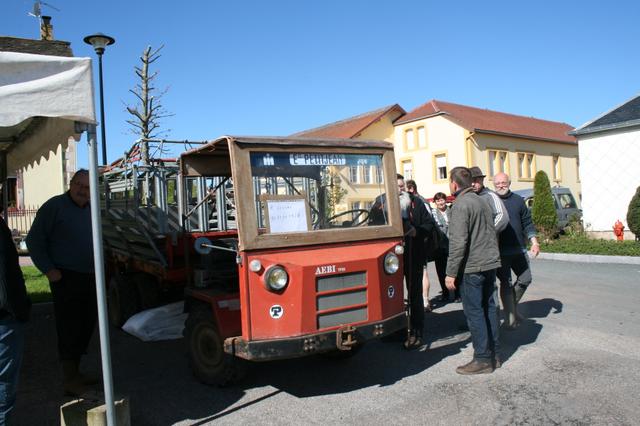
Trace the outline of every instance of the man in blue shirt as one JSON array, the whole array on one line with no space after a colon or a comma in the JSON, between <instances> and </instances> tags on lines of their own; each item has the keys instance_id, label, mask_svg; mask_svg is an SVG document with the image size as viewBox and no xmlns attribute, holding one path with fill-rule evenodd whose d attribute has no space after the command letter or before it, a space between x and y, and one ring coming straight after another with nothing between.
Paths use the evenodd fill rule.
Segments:
<instances>
[{"instance_id":1,"label":"man in blue shirt","mask_svg":"<svg viewBox=\"0 0 640 426\"><path fill-rule=\"evenodd\" d=\"M52 197L39 209L26 240L32 260L38 269L48 277L53 299L58 341L58 350L64 377L64 390L66 394L76 396L82 393L85 385L97 382L96 378L89 378L80 374L78 369L81 357L85 354L93 333L97 318L97 308L94 273L91 215L89 200L89 176L87 170L81 169L71 179L69 190L64 194Z\"/></svg>"}]
</instances>

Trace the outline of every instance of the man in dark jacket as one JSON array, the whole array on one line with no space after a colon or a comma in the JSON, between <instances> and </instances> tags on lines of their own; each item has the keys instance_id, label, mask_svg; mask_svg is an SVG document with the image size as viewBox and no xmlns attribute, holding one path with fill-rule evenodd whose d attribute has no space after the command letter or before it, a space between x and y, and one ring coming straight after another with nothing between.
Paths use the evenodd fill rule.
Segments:
<instances>
[{"instance_id":1,"label":"man in dark jacket","mask_svg":"<svg viewBox=\"0 0 640 426\"><path fill-rule=\"evenodd\" d=\"M450 174L450 189L456 199L452 207L449 225L449 255L447 266L445 283L450 291L455 291L455 279L462 271L462 280L460 286L463 308L471 335L474 352L472 361L457 368L456 372L460 374L475 374L490 373L500 366L499 352L499 324L495 285L496 269L500 267L500 258L496 233L493 223L493 213L490 206L478 195L471 188L472 179L470 170L465 167L455 167Z\"/></svg>"},{"instance_id":2,"label":"man in dark jacket","mask_svg":"<svg viewBox=\"0 0 640 426\"><path fill-rule=\"evenodd\" d=\"M10 419L15 403L18 379L23 354L24 338L23 324L28 320L30 311L31 303L27 295L24 279L19 265L18 254L11 233L4 220L0 216L0 425L10 424Z\"/></svg>"},{"instance_id":3,"label":"man in dark jacket","mask_svg":"<svg viewBox=\"0 0 640 426\"><path fill-rule=\"evenodd\" d=\"M500 294L503 306L506 329L515 329L518 325L517 304L532 281L532 277L527 249L526 241L531 240L531 251L535 258L539 252L539 245L536 234L536 230L529 211L522 197L510 191L510 177L504 173L497 173L493 179L497 195L502 199L509 216L509 223L504 231L499 234L499 246L502 265L497 274L500 282ZM516 282L512 283L511 270L517 275Z\"/></svg>"},{"instance_id":4,"label":"man in dark jacket","mask_svg":"<svg viewBox=\"0 0 640 426\"><path fill-rule=\"evenodd\" d=\"M98 378L81 375L78 368L82 355L86 353L97 319L97 306L94 273L91 213L89 202L89 175L87 170L81 169L71 179L69 190L65 193L51 198L39 209L26 240L31 257L36 267L48 277L53 300L58 342L58 350L64 377L64 392L69 395L77 396L84 392L85 385L97 383Z\"/></svg>"},{"instance_id":5,"label":"man in dark jacket","mask_svg":"<svg viewBox=\"0 0 640 426\"><path fill-rule=\"evenodd\" d=\"M408 337L404 344L405 349L414 349L423 345L422 339L424 322L424 305L422 287L422 270L426 260L425 245L424 241L426 236L430 235L436 225L423 201L406 191L405 181L403 175L397 174L397 181L403 225L405 250L404 257L404 270L405 280L408 292L409 310L409 323ZM386 194L382 194L376 198L369 215L369 225L382 225L387 223L387 211Z\"/></svg>"},{"instance_id":6,"label":"man in dark jacket","mask_svg":"<svg viewBox=\"0 0 640 426\"><path fill-rule=\"evenodd\" d=\"M425 240L431 233L436 225L425 204L422 199L406 191L404 176L397 174L401 210L405 235L405 246L404 267L405 279L409 295L409 304L410 326L408 338L404 345L405 349L414 349L423 345L422 341L424 322L423 275L423 268L426 263Z\"/></svg>"}]
</instances>

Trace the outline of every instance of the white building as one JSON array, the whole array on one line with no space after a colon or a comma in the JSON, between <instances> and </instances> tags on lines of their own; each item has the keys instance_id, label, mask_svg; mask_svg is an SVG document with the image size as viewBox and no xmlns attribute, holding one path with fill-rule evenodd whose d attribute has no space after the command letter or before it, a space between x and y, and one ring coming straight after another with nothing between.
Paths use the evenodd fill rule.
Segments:
<instances>
[{"instance_id":1,"label":"white building","mask_svg":"<svg viewBox=\"0 0 640 426\"><path fill-rule=\"evenodd\" d=\"M640 156L640 94L571 132L578 139L580 167L579 171L582 188L582 204L584 224L592 236L600 238L614 238L613 227L616 221L620 220L625 226L625 239L634 239L633 234L629 231L626 217L629 203L640 183L640 175L638 163Z\"/></svg>"}]
</instances>

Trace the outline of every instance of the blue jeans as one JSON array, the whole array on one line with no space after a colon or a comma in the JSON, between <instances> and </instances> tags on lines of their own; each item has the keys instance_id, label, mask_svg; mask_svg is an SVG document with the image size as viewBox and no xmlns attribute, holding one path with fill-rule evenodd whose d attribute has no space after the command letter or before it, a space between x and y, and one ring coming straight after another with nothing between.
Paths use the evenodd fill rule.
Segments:
<instances>
[{"instance_id":1,"label":"blue jeans","mask_svg":"<svg viewBox=\"0 0 640 426\"><path fill-rule=\"evenodd\" d=\"M22 360L24 341L24 336L23 323L19 322L14 319L9 317L0 320L0 425L8 424L14 407L16 396L19 373Z\"/></svg>"},{"instance_id":2,"label":"blue jeans","mask_svg":"<svg viewBox=\"0 0 640 426\"><path fill-rule=\"evenodd\" d=\"M496 269L484 272L464 274L461 285L461 293L463 309L471 335L474 352L474 359L482 361L490 361L499 352L499 322L497 304L497 293L495 283Z\"/></svg>"}]
</instances>

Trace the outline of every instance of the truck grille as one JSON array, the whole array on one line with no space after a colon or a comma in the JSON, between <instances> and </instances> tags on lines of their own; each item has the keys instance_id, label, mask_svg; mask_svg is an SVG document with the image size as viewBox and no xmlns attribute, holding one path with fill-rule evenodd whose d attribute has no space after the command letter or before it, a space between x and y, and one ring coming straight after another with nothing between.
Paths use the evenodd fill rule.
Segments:
<instances>
[{"instance_id":1,"label":"truck grille","mask_svg":"<svg viewBox=\"0 0 640 426\"><path fill-rule=\"evenodd\" d=\"M365 272L351 273L353 274L340 275L318 278L316 284L316 291L317 327L320 329L367 320L367 285Z\"/></svg>"}]
</instances>

